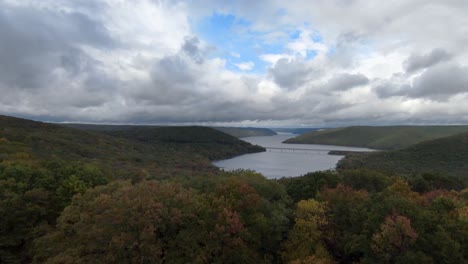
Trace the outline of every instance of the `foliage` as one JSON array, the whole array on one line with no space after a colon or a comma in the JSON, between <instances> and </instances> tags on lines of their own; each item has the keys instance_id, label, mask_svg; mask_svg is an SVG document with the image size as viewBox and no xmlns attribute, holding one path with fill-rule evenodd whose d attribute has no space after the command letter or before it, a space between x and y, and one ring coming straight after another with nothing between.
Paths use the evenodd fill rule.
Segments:
<instances>
[{"instance_id":1,"label":"foliage","mask_svg":"<svg viewBox=\"0 0 468 264\"><path fill-rule=\"evenodd\" d=\"M332 188L338 186L336 185L342 181L341 175L340 177L338 173L331 171L326 171L322 172L317 172L309 173L300 177L282 178L277 181L284 185L288 194L292 198L295 203L301 200L306 200L311 198L315 198L317 193L324 187Z\"/></svg>"},{"instance_id":2,"label":"foliage","mask_svg":"<svg viewBox=\"0 0 468 264\"><path fill-rule=\"evenodd\" d=\"M406 252L410 245L414 244L418 236L414 229L412 228L410 219L401 215L393 214L386 218L384 223L380 226L380 231L373 235L371 248L375 252L385 261L391 263L395 262L396 257Z\"/></svg>"},{"instance_id":3,"label":"foliage","mask_svg":"<svg viewBox=\"0 0 468 264\"><path fill-rule=\"evenodd\" d=\"M0 259L1 263L29 262L30 255L27 251L32 240L37 237L43 232L55 224L55 220L66 205L68 205L73 195L84 192L86 189L109 182L110 176L93 164L74 163L59 161L53 161L43 164L38 164L25 160L21 160L13 162L0 162L0 216Z\"/></svg>"},{"instance_id":4,"label":"foliage","mask_svg":"<svg viewBox=\"0 0 468 264\"><path fill-rule=\"evenodd\" d=\"M420 263L461 263L467 258L465 238L468 231L468 222L464 221L460 214L467 202L458 192L453 191L427 195L411 191L409 184L401 178L380 192L370 193L363 191L356 191L348 187L339 185L336 189L325 189L319 196L319 201L326 202L329 208L328 220L324 240L328 250L333 257L340 262L387 263L406 263L410 261Z\"/></svg>"},{"instance_id":5,"label":"foliage","mask_svg":"<svg viewBox=\"0 0 468 264\"><path fill-rule=\"evenodd\" d=\"M453 184L452 177L428 174L405 178L367 170L341 170L337 172L313 173L301 177L281 179L277 182L284 184L288 192L298 199L295 221L284 244L282 255L286 263L313 263L313 261L327 263L333 260L342 263L464 263L468 257L468 246L465 241L468 234L468 206L468 189L456 191L467 187L463 183ZM300 220L297 215L306 208L310 208L310 212L321 212L316 214L312 213ZM326 185L329 177L334 177L334 186ZM308 241L303 244L290 241ZM325 254L321 251L322 245L326 250ZM322 220L314 221L319 215Z\"/></svg>"},{"instance_id":6,"label":"foliage","mask_svg":"<svg viewBox=\"0 0 468 264\"><path fill-rule=\"evenodd\" d=\"M295 223L288 235L287 239L284 243L284 250L282 254L282 259L284 263L297 263L308 262L313 263L312 260L319 262L319 260L325 263L330 262L331 260L324 246L321 241L323 235L322 232L323 228L327 223L326 211L327 207L325 203L320 203L313 199L303 200L298 203L295 212Z\"/></svg>"},{"instance_id":7,"label":"foliage","mask_svg":"<svg viewBox=\"0 0 468 264\"><path fill-rule=\"evenodd\" d=\"M420 193L424 193L429 192L435 190L461 190L467 187L467 180L460 177L446 176L448 175L429 173L424 173L420 175L407 177L407 179L413 190Z\"/></svg>"},{"instance_id":8,"label":"foliage","mask_svg":"<svg viewBox=\"0 0 468 264\"><path fill-rule=\"evenodd\" d=\"M214 193L221 199L227 201L231 204L235 205L245 225L244 225L251 235L248 241L251 247L256 249L262 258L270 260L276 256L280 249L280 245L284 238L290 226L291 204L291 200L287 194L284 187L276 182L268 179L261 175L250 171L225 172L212 177L203 175L183 178L179 177L171 180L181 183L186 187L195 189L202 193ZM255 193L251 192L255 189Z\"/></svg>"},{"instance_id":9,"label":"foliage","mask_svg":"<svg viewBox=\"0 0 468 264\"><path fill-rule=\"evenodd\" d=\"M155 181L143 181L135 185L125 182L116 182L88 191L83 195L75 197L71 205L66 208L59 219L57 229L36 241L36 262L57 263L65 259L74 263L87 263L91 262L110 263L245 263L271 261L273 256L263 255L276 253L272 251L265 251L266 242L279 225L268 219L267 213L274 214L279 212L271 212L272 208L266 208L261 194L244 178L227 177L217 183L212 191L201 191L186 188L174 183L159 183ZM261 236L262 228L267 228Z\"/></svg>"},{"instance_id":10,"label":"foliage","mask_svg":"<svg viewBox=\"0 0 468 264\"><path fill-rule=\"evenodd\" d=\"M383 190L391 184L394 179L382 173L374 171L362 169L357 170L346 170L339 172L343 180L343 184L351 187L356 190L365 190L369 192L379 192Z\"/></svg>"}]
</instances>

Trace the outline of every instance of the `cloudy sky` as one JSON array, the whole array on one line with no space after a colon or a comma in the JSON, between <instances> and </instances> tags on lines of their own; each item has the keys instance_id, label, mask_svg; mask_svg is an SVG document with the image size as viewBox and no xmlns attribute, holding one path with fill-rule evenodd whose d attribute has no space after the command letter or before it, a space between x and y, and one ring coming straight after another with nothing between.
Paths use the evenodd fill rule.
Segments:
<instances>
[{"instance_id":1,"label":"cloudy sky","mask_svg":"<svg viewBox=\"0 0 468 264\"><path fill-rule=\"evenodd\" d=\"M324 126L414 124L468 124L468 0L396 0L392 1L366 0L182 0L0 0L0 113L46 121L70 122L156 124L189 124L257 126Z\"/></svg>"}]
</instances>

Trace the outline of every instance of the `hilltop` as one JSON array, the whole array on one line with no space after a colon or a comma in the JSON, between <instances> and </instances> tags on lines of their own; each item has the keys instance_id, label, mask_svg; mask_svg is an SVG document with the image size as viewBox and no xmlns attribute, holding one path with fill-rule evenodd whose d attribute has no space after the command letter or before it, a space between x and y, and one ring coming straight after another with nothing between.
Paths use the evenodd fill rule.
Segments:
<instances>
[{"instance_id":1,"label":"hilltop","mask_svg":"<svg viewBox=\"0 0 468 264\"><path fill-rule=\"evenodd\" d=\"M404 148L424 141L451 136L468 131L468 126L386 126L382 127L362 126L356 126L352 127L338 128L310 132L291 139L286 140L284 143L338 145L343 146L362 147L385 150L394 150Z\"/></svg>"},{"instance_id":2,"label":"hilltop","mask_svg":"<svg viewBox=\"0 0 468 264\"><path fill-rule=\"evenodd\" d=\"M468 133L463 133L457 135L423 142L400 150L386 151L381 151L369 153L352 154L348 155L338 163L337 169L360 169L365 168L390 173L409 175L415 175L423 173L437 173L455 176L468 177Z\"/></svg>"}]
</instances>

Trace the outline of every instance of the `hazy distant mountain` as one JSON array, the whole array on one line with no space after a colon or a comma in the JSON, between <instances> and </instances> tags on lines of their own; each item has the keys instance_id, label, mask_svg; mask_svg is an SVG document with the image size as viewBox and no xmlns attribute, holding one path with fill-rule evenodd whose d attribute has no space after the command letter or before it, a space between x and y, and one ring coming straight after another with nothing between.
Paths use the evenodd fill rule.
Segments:
<instances>
[{"instance_id":1,"label":"hazy distant mountain","mask_svg":"<svg viewBox=\"0 0 468 264\"><path fill-rule=\"evenodd\" d=\"M269 136L276 135L277 133L270 129L264 128L244 127L211 127L213 128L233 136L238 138L256 136Z\"/></svg>"}]
</instances>

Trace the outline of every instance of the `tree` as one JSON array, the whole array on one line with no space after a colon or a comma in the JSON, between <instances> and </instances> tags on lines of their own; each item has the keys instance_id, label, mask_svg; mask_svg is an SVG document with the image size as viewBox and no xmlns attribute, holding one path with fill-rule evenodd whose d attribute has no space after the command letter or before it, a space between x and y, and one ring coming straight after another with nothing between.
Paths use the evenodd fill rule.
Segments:
<instances>
[{"instance_id":1,"label":"tree","mask_svg":"<svg viewBox=\"0 0 468 264\"><path fill-rule=\"evenodd\" d=\"M387 216L384 223L380 226L380 231L374 234L372 238L372 250L388 263L394 263L397 256L401 255L408 251L411 245L414 244L418 236L415 230L412 228L410 219L394 213L394 214Z\"/></svg>"},{"instance_id":2,"label":"tree","mask_svg":"<svg viewBox=\"0 0 468 264\"><path fill-rule=\"evenodd\" d=\"M318 200L327 203L329 209L328 211L329 219L324 231L324 241L328 251L332 254L334 258L342 262L352 262L357 261L365 255L368 244L368 239L365 232L367 228L366 223L368 217L369 203L370 199L367 191L363 190L358 191L346 186L340 184L335 188L331 189L325 188L318 196Z\"/></svg>"},{"instance_id":3,"label":"tree","mask_svg":"<svg viewBox=\"0 0 468 264\"><path fill-rule=\"evenodd\" d=\"M330 263L331 259L322 242L322 229L327 223L326 211L327 209L325 203L321 203L313 199L300 201L298 204L295 213L295 223L293 227L290 231L287 239L284 244L284 249L282 255L282 259L284 263Z\"/></svg>"}]
</instances>

